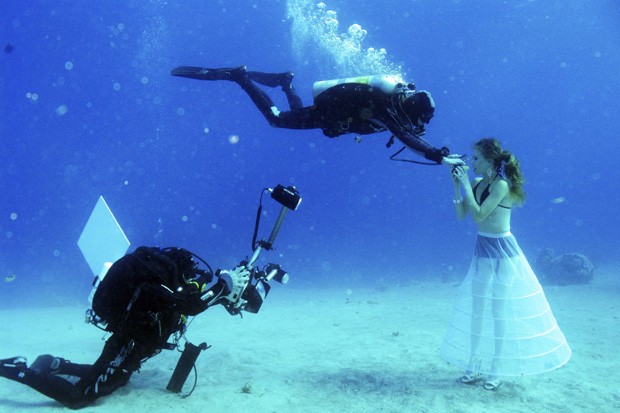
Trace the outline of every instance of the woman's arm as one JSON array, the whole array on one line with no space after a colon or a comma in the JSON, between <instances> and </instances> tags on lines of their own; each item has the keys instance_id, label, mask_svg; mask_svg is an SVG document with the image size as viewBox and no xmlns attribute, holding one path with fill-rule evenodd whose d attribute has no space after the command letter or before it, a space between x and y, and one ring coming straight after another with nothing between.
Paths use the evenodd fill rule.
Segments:
<instances>
[{"instance_id":1,"label":"woman's arm","mask_svg":"<svg viewBox=\"0 0 620 413\"><path fill-rule=\"evenodd\" d=\"M451 179L453 183L454 191L453 202L454 202L457 219L462 220L466 217L468 211L467 204L461 194L461 185L459 177L459 174L465 174L465 166L454 166L451 171Z\"/></svg>"}]
</instances>

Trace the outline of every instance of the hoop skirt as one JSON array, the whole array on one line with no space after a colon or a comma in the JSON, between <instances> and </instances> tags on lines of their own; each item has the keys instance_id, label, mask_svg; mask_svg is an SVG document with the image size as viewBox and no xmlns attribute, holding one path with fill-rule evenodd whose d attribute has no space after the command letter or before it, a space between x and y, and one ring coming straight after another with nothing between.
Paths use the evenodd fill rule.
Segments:
<instances>
[{"instance_id":1,"label":"hoop skirt","mask_svg":"<svg viewBox=\"0 0 620 413\"><path fill-rule=\"evenodd\" d=\"M502 234L488 234L479 232L473 259L466 277L460 287L449 326L440 350L440 357L463 370L497 376L516 376L542 373L556 369L567 363L572 353L568 344L553 315L540 283L518 245L514 236L509 232Z\"/></svg>"}]
</instances>

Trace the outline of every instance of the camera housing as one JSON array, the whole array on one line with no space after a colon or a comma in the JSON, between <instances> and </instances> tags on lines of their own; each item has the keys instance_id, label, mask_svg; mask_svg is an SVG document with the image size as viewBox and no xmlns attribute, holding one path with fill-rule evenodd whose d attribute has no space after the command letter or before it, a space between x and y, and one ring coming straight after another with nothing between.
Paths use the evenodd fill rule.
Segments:
<instances>
[{"instance_id":1,"label":"camera housing","mask_svg":"<svg viewBox=\"0 0 620 413\"><path fill-rule=\"evenodd\" d=\"M273 280L285 285L289 279L288 273L281 268L279 264L270 263L265 266L264 270L253 270L251 276L250 281L242 293L240 301L240 305L233 304L225 305L230 314L236 315L242 311L253 313L258 313L271 288L269 282Z\"/></svg>"},{"instance_id":2,"label":"camera housing","mask_svg":"<svg viewBox=\"0 0 620 413\"><path fill-rule=\"evenodd\" d=\"M244 291L242 298L245 302L241 309L247 312L254 313L258 313L271 287L267 282L261 279L257 279L253 284L249 284Z\"/></svg>"}]
</instances>

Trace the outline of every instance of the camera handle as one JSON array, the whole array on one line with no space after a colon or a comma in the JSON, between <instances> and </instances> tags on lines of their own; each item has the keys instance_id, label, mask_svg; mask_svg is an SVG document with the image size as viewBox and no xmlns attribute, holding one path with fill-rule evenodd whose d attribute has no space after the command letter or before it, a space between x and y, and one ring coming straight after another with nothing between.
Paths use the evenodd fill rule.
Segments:
<instances>
[{"instance_id":1,"label":"camera handle","mask_svg":"<svg viewBox=\"0 0 620 413\"><path fill-rule=\"evenodd\" d=\"M297 190L294 186L285 187L281 185L277 185L273 188L267 188L262 191L257 212L254 233L252 241L253 255L246 265L247 270L251 270L255 263L262 249L271 250L287 212L289 209L296 210L301 202L302 198ZM280 212L269 237L267 241L261 240L256 242L260 221L262 209L262 196L267 191L271 193L272 198L282 205Z\"/></svg>"},{"instance_id":2,"label":"camera handle","mask_svg":"<svg viewBox=\"0 0 620 413\"><path fill-rule=\"evenodd\" d=\"M279 232L281 226L288 211L288 208L283 205L269 237L268 241L264 241L262 240L258 242L256 247L250 260L246 265L247 270L251 270L257 260L262 249L271 250L274 243Z\"/></svg>"}]
</instances>

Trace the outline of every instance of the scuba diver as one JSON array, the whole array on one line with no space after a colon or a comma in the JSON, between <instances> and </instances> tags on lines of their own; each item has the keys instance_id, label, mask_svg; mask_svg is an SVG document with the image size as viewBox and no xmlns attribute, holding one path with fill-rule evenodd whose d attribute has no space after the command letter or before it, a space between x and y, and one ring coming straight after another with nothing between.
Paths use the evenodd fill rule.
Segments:
<instances>
[{"instance_id":1,"label":"scuba diver","mask_svg":"<svg viewBox=\"0 0 620 413\"><path fill-rule=\"evenodd\" d=\"M442 164L453 166L464 164L458 155L449 155L449 149L445 147L437 149L421 137L425 134L425 125L429 123L434 114L435 106L431 93L423 90L418 91L412 83L406 83L397 76L368 76L329 81L315 82L313 89L314 101L313 105L304 107L292 84L294 75L290 72L278 73L266 73L247 70L245 66L215 69L187 66L181 66L172 70L171 75L202 80L226 80L236 82L249 96L270 125L278 128L297 129L322 129L324 134L331 138L350 133L365 135L388 131L393 134L387 145L388 149L396 138L415 152L430 160L429 164ZM269 87L281 87L287 98L290 107L290 111L279 111L271 99L256 83ZM428 163L395 158L404 147L390 158L417 163Z\"/></svg>"},{"instance_id":2,"label":"scuba diver","mask_svg":"<svg viewBox=\"0 0 620 413\"><path fill-rule=\"evenodd\" d=\"M214 273L206 262L187 250L180 248L139 247L133 252L117 260L110 268L98 287L93 298L89 321L110 333L101 354L94 364L75 364L63 358L50 355L40 355L28 368L25 357L16 357L0 360L0 376L22 383L72 409L77 409L87 406L100 397L108 395L128 382L131 376L148 359L165 349L174 349L185 332L187 316L194 316L217 304L223 304L231 314L238 314L240 297L250 280L250 272L243 263L233 270L218 270ZM195 258L206 264L209 270L199 269ZM175 343L168 343L169 338L174 335Z\"/></svg>"}]
</instances>

